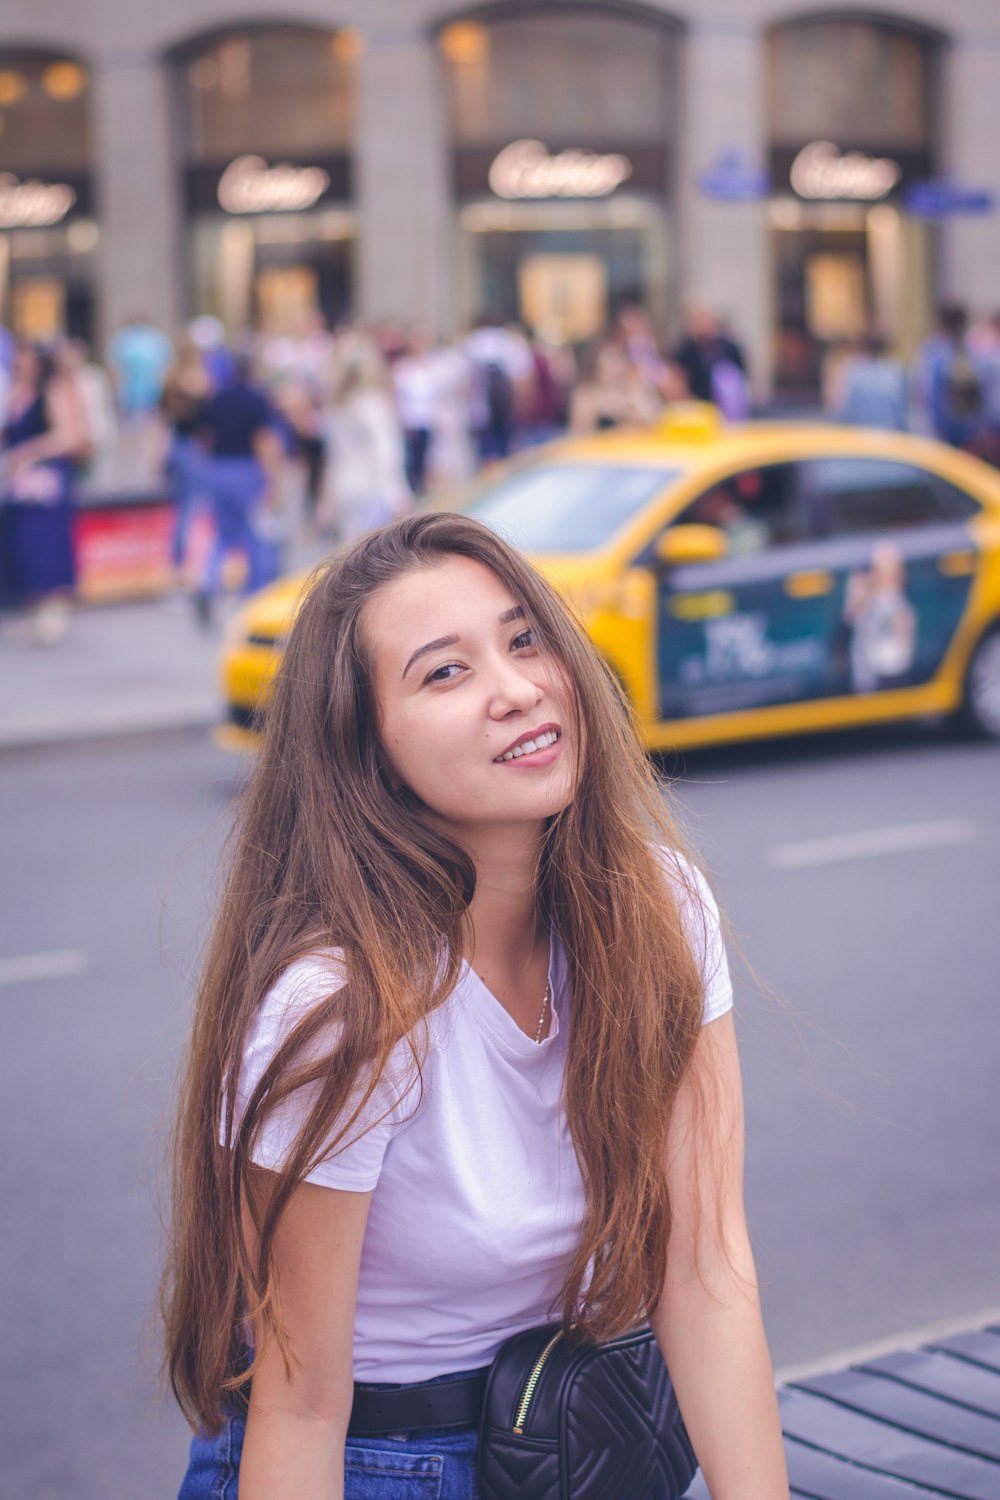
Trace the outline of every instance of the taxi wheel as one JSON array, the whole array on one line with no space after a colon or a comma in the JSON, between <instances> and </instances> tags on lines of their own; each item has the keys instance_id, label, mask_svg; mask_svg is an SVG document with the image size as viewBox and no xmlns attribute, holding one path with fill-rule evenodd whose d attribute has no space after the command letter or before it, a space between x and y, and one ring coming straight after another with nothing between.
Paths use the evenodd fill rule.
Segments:
<instances>
[{"instance_id":1,"label":"taxi wheel","mask_svg":"<svg viewBox=\"0 0 1000 1500\"><path fill-rule=\"evenodd\" d=\"M1000 625L996 625L980 639L967 668L962 704L958 714L963 728L979 737L986 738L1000 738Z\"/></svg>"}]
</instances>

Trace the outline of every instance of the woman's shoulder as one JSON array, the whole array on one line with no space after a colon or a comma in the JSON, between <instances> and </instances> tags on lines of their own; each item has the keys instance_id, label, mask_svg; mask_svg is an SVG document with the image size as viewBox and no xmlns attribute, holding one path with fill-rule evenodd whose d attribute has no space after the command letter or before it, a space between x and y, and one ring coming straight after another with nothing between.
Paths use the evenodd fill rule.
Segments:
<instances>
[{"instance_id":1,"label":"woman's shoulder","mask_svg":"<svg viewBox=\"0 0 1000 1500\"><path fill-rule=\"evenodd\" d=\"M681 851L667 846L657 846L656 852L678 910L688 942L702 974L705 998L704 1021L709 1022L732 1008L733 993L719 908L708 879L699 867Z\"/></svg>"},{"instance_id":2,"label":"woman's shoulder","mask_svg":"<svg viewBox=\"0 0 1000 1500\"><path fill-rule=\"evenodd\" d=\"M273 1054L315 1007L327 1003L348 982L347 963L343 950L337 948L315 949L295 959L282 969L262 999L248 1033L245 1051L247 1057ZM426 1017L418 1035L420 1047L442 1050L450 1043L466 975L460 974L454 990L446 1003ZM414 1034L400 1038L393 1051L389 1072L405 1072L413 1055ZM311 1050L335 1045L339 1031L338 1013L335 1006L330 1015L329 1024L318 1033L311 1044Z\"/></svg>"},{"instance_id":3,"label":"woman's shoulder","mask_svg":"<svg viewBox=\"0 0 1000 1500\"><path fill-rule=\"evenodd\" d=\"M665 845L655 845L655 853L673 894L682 906L688 902L696 913L699 907L704 908L708 914L718 921L718 907L709 881L697 864L681 850Z\"/></svg>"},{"instance_id":4,"label":"woman's shoulder","mask_svg":"<svg viewBox=\"0 0 1000 1500\"><path fill-rule=\"evenodd\" d=\"M265 1046L271 1049L280 1044L316 1005L325 1001L346 983L346 966L343 952L338 949L319 949L296 958L281 970L261 1001L248 1041L251 1046Z\"/></svg>"}]
</instances>

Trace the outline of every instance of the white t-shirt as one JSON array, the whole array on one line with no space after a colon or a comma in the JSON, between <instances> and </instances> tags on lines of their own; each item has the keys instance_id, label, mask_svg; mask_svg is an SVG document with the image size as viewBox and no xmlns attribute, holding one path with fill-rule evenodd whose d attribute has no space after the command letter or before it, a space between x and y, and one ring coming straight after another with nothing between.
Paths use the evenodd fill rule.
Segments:
<instances>
[{"instance_id":1,"label":"white t-shirt","mask_svg":"<svg viewBox=\"0 0 1000 1500\"><path fill-rule=\"evenodd\" d=\"M550 950L551 1034L539 1045L526 1035L467 964L449 1000L428 1018L422 1092L399 1098L411 1069L409 1047L400 1045L365 1114L386 1119L311 1173L308 1180L331 1188L373 1192L363 1247L355 1320L354 1371L357 1380L409 1383L487 1365L510 1334L549 1320L577 1239L584 1208L583 1185L561 1102L569 1002L565 953L555 937ZM337 953L309 955L287 969L266 997L246 1047L237 1105L239 1114L278 1044L310 1007L344 981ZM732 1005L732 989L714 901L701 875L696 876L705 912L684 912L705 979L705 1023L725 1013ZM267 1120L255 1158L264 1167L280 1167L304 1114L291 1101Z\"/></svg>"}]
</instances>

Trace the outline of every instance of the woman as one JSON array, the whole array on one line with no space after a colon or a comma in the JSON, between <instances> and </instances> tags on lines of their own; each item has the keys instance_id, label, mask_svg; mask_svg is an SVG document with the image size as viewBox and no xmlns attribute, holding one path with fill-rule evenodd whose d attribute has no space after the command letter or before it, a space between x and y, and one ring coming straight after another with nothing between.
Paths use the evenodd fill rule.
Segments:
<instances>
[{"instance_id":1,"label":"woman","mask_svg":"<svg viewBox=\"0 0 1000 1500\"><path fill-rule=\"evenodd\" d=\"M160 411L169 429L169 446L166 459L166 470L175 506L171 554L175 588L182 589L187 585L186 567L192 531L199 514L208 511L206 453L198 439L203 410L212 390L202 349L190 338L182 344L175 360L166 374L160 400Z\"/></svg>"},{"instance_id":2,"label":"woman","mask_svg":"<svg viewBox=\"0 0 1000 1500\"><path fill-rule=\"evenodd\" d=\"M475 1498L475 1423L373 1438L346 1433L356 1389L436 1382L488 1365L503 1339L558 1312L599 1338L651 1319L714 1500L782 1500L787 1494L776 1403L742 1210L740 1092L725 959L708 888L675 850L677 836L611 677L550 587L496 535L464 516L430 514L403 519L365 538L319 573L293 628L234 846L232 869L202 981L178 1139L176 1232L166 1306L171 1381L197 1435L181 1500L239 1493L240 1500Z\"/></svg>"},{"instance_id":3,"label":"woman","mask_svg":"<svg viewBox=\"0 0 1000 1500\"><path fill-rule=\"evenodd\" d=\"M631 429L647 427L654 421L663 405L656 391L648 384L643 373L623 349L612 341L596 347L592 346L582 352L579 360L580 377L570 396L568 419L569 432L581 434L617 428Z\"/></svg>"},{"instance_id":4,"label":"woman","mask_svg":"<svg viewBox=\"0 0 1000 1500\"><path fill-rule=\"evenodd\" d=\"M87 446L79 395L65 375L58 373L52 354L25 343L16 351L6 424L0 432L0 455L3 507L0 513L3 592L11 600L29 606L33 638L41 645L55 644L65 633L75 577L73 541L74 492L73 484L77 460Z\"/></svg>"},{"instance_id":5,"label":"woman","mask_svg":"<svg viewBox=\"0 0 1000 1500\"><path fill-rule=\"evenodd\" d=\"M323 491L317 512L322 527L344 542L410 509L412 498L406 481L403 436L391 389L391 380L384 360L374 340L360 330L347 329L338 334L328 372L328 403L322 420L326 455Z\"/></svg>"}]
</instances>

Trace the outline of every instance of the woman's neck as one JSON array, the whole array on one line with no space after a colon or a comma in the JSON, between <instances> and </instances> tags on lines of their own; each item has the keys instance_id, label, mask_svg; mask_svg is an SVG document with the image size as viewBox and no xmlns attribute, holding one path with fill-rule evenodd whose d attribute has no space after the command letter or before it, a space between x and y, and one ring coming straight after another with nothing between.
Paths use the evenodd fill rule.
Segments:
<instances>
[{"instance_id":1,"label":"woman's neck","mask_svg":"<svg viewBox=\"0 0 1000 1500\"><path fill-rule=\"evenodd\" d=\"M541 839L540 831L518 828L505 835L491 831L490 840L476 840L470 849L476 868L476 890L467 915L468 937L466 955L474 968L513 971L529 968L541 948L547 949L547 933L538 913L537 894L537 873Z\"/></svg>"}]
</instances>

